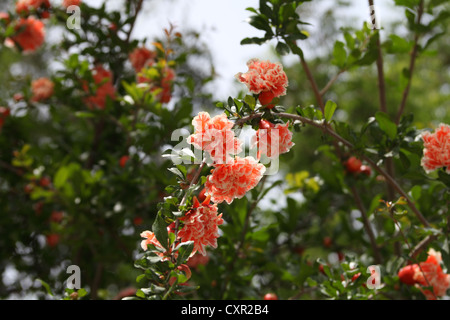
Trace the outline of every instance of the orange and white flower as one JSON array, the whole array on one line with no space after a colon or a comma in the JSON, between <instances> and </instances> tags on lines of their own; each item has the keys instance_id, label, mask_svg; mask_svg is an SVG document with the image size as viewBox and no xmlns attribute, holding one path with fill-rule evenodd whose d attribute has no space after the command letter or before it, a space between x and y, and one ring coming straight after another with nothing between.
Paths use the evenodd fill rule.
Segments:
<instances>
[{"instance_id":1,"label":"orange and white flower","mask_svg":"<svg viewBox=\"0 0 450 320\"><path fill-rule=\"evenodd\" d=\"M289 129L289 121L285 124L274 124L270 122L265 120L260 120L260 128L252 139L252 147L257 146L258 158L261 154L265 154L268 158L272 159L277 157L281 154L286 153L295 145L292 141L292 133Z\"/></svg>"},{"instance_id":2,"label":"orange and white flower","mask_svg":"<svg viewBox=\"0 0 450 320\"><path fill-rule=\"evenodd\" d=\"M215 164L223 164L232 161L231 155L236 155L242 151L242 143L234 134L232 130L234 125L233 122L229 121L226 115L222 114L211 118L208 112L200 112L193 120L192 122L195 132L187 138L187 142L197 148L208 152Z\"/></svg>"},{"instance_id":3,"label":"orange and white flower","mask_svg":"<svg viewBox=\"0 0 450 320\"><path fill-rule=\"evenodd\" d=\"M428 257L426 261L406 266L399 270L398 274L400 281L408 285L414 285L419 288L428 300L434 300L438 297L444 296L450 287L450 274L445 274L441 267L442 259L441 253L434 250L433 248L428 251ZM425 287L433 287L433 292L427 289L422 288Z\"/></svg>"},{"instance_id":4,"label":"orange and white flower","mask_svg":"<svg viewBox=\"0 0 450 320\"><path fill-rule=\"evenodd\" d=\"M206 194L211 196L211 200L216 203L220 203L226 201L229 205L236 198L242 198L246 193L257 185L261 179L266 169L264 165L260 163L252 157L249 156L244 158L237 157L225 164L218 165L213 169L211 174L207 178L205 184Z\"/></svg>"},{"instance_id":5,"label":"orange and white flower","mask_svg":"<svg viewBox=\"0 0 450 320\"><path fill-rule=\"evenodd\" d=\"M219 237L218 226L223 223L222 214L218 214L218 209L216 204L210 204L210 198L208 197L200 204L196 197L194 197L193 208L187 212L185 216L179 219L184 226L178 231L178 236L182 242L193 241L194 243L194 248L191 254L191 257L197 252L205 256L206 254L206 246L210 246L217 249L217 238Z\"/></svg>"},{"instance_id":6,"label":"orange and white flower","mask_svg":"<svg viewBox=\"0 0 450 320\"><path fill-rule=\"evenodd\" d=\"M422 156L421 164L425 171L428 173L440 168L446 168L446 172L450 174L450 126L446 124L440 124L439 128L436 129L434 133L426 132L422 134L422 138L424 143L423 158Z\"/></svg>"},{"instance_id":7,"label":"orange and white flower","mask_svg":"<svg viewBox=\"0 0 450 320\"><path fill-rule=\"evenodd\" d=\"M247 62L248 70L246 73L236 73L235 78L240 82L245 84L250 92L255 94L259 94L259 100L263 106L270 104L275 97L278 97L286 94L286 88L288 85L288 79L282 65L278 63L273 63L269 61L261 61L258 59L252 59Z\"/></svg>"}]
</instances>

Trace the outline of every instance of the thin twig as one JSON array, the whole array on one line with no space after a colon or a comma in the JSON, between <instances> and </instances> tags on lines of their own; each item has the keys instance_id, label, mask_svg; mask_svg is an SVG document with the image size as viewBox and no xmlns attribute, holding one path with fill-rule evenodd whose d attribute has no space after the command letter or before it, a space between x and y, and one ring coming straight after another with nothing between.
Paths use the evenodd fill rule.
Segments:
<instances>
[{"instance_id":1,"label":"thin twig","mask_svg":"<svg viewBox=\"0 0 450 320\"><path fill-rule=\"evenodd\" d=\"M376 61L378 77L379 96L380 106L380 110L383 112L387 112L386 98L385 81L383 66L383 58L381 44L380 35L378 31L377 44L376 42L377 48L377 61ZM368 0L371 11L372 24L373 30L376 30L377 21L375 15L374 0Z\"/></svg>"},{"instance_id":2,"label":"thin twig","mask_svg":"<svg viewBox=\"0 0 450 320\"><path fill-rule=\"evenodd\" d=\"M320 90L319 94L322 96L328 91L333 84L338 78L340 75L346 71L345 69L341 69L333 78L329 80L329 81L322 90Z\"/></svg>"},{"instance_id":3,"label":"thin twig","mask_svg":"<svg viewBox=\"0 0 450 320\"><path fill-rule=\"evenodd\" d=\"M300 59L302 66L311 85L318 104L318 105L323 113L324 113L324 103L321 95L315 80L309 67L303 57L300 57Z\"/></svg>"},{"instance_id":4,"label":"thin twig","mask_svg":"<svg viewBox=\"0 0 450 320\"><path fill-rule=\"evenodd\" d=\"M418 54L418 50L419 46L418 43L420 36L417 31L414 38L414 43L410 58L409 68L408 72L409 74L408 78L408 82L404 90L402 95L402 99L400 105L396 118L396 123L398 124L403 113L405 108L411 85L412 81L412 77L415 66L416 59ZM417 24L420 24L421 20L424 10L424 0L420 0L417 16Z\"/></svg>"}]
</instances>

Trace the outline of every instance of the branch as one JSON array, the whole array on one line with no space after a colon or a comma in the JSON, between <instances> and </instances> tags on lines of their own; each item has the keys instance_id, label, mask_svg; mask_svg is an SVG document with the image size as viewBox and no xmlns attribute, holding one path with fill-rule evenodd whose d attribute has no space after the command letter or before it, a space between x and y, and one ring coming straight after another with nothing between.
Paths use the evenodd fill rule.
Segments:
<instances>
[{"instance_id":1,"label":"branch","mask_svg":"<svg viewBox=\"0 0 450 320\"><path fill-rule=\"evenodd\" d=\"M321 93L320 92L314 78L308 65L302 56L301 55L300 60L302 65L308 79L311 85L318 104L318 105L323 113L324 113L324 104Z\"/></svg>"},{"instance_id":2,"label":"branch","mask_svg":"<svg viewBox=\"0 0 450 320\"><path fill-rule=\"evenodd\" d=\"M338 78L340 75L346 71L345 69L341 69L325 86L319 93L322 96L327 92L332 85Z\"/></svg>"},{"instance_id":3,"label":"branch","mask_svg":"<svg viewBox=\"0 0 450 320\"><path fill-rule=\"evenodd\" d=\"M418 54L418 47L419 33L416 32L414 39L414 45L411 54L409 66L409 73L408 82L403 92L402 99L396 118L396 124L400 123L400 119L405 108L411 85L412 81L412 77L415 66L415 62ZM424 2L425 1L421 0L418 10L417 19L417 24L420 24L421 20L424 10Z\"/></svg>"},{"instance_id":4,"label":"branch","mask_svg":"<svg viewBox=\"0 0 450 320\"><path fill-rule=\"evenodd\" d=\"M385 82L383 66L383 58L379 32L378 34L377 41L376 46L377 44L377 61L376 61L378 77L379 96L380 104L380 111L387 113L386 99ZM375 15L374 0L368 0L371 11L372 23L373 29L371 30L376 30L376 23L377 23Z\"/></svg>"}]
</instances>

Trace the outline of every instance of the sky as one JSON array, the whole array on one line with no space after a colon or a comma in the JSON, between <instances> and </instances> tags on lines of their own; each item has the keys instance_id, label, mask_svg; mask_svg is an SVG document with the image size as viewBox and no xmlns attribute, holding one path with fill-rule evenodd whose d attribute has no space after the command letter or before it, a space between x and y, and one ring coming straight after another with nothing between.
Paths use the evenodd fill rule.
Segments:
<instances>
[{"instance_id":1,"label":"sky","mask_svg":"<svg viewBox=\"0 0 450 320\"><path fill-rule=\"evenodd\" d=\"M239 90L234 77L235 73L247 71L246 62L252 58L275 60L270 43L261 46L255 45L240 45L240 41L246 37L259 37L264 34L250 25L247 20L253 14L245 9L249 7L258 8L260 0L144 0L143 10L138 18L132 37L136 39L150 38L163 35L163 29L172 24L178 27L180 31L190 28L201 32L201 40L207 43L212 53L215 68L218 74L218 79L214 82L215 96L220 101L236 94ZM351 5L346 8L336 11L336 15L342 26L350 24L361 27L363 22L369 20L368 0L345 0ZM376 5L377 19L382 23L395 17L399 18L399 10L392 7L393 0L375 0ZM319 17L321 12L334 5L338 0L313 0L314 10ZM106 3L108 8L118 10L122 4L124 0L110 0ZM98 6L103 3L103 0L83 0L93 6ZM320 28L320 21L307 20L313 24L312 28ZM293 56L287 56L286 61L293 60Z\"/></svg>"}]
</instances>

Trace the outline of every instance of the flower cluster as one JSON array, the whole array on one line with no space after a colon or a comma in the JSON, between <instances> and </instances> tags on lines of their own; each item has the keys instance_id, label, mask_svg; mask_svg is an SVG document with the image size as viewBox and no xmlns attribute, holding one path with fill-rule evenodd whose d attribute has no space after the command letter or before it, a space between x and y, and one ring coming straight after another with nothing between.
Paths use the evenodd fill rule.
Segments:
<instances>
[{"instance_id":1,"label":"flower cluster","mask_svg":"<svg viewBox=\"0 0 450 320\"><path fill-rule=\"evenodd\" d=\"M209 245L215 249L217 246L217 238L219 237L218 226L223 223L222 214L218 214L217 204L210 204L210 197L207 197L201 204L195 196L192 207L180 220L181 228L177 234L177 239L181 242L193 241L194 245L193 251L191 252L190 257L194 256L197 252L205 256L206 252L205 247ZM167 260L171 253L171 250L167 251L159 242L153 232L149 231L143 231L140 236L146 239L141 241L141 246L143 250L147 250L149 244L153 245L156 250L152 250L159 256L162 257L162 261ZM173 223L167 227L168 233L175 233L175 223ZM175 252L175 257L178 255Z\"/></svg>"},{"instance_id":2,"label":"flower cluster","mask_svg":"<svg viewBox=\"0 0 450 320\"><path fill-rule=\"evenodd\" d=\"M428 251L428 257L426 261L418 264L409 265L399 270L398 274L400 281L408 285L414 285L419 288L428 300L434 300L438 297L444 296L450 287L450 275L443 272L441 265L442 260L441 253L434 250L433 248ZM433 292L427 289L422 288L425 287L433 287Z\"/></svg>"},{"instance_id":3,"label":"flower cluster","mask_svg":"<svg viewBox=\"0 0 450 320\"><path fill-rule=\"evenodd\" d=\"M150 85L150 91L158 91L157 96L158 100L162 103L168 103L171 99L171 95L172 85L175 78L175 71L167 65L166 60L161 60L158 64L157 59L157 53L144 47L137 47L129 55L129 59L137 75L137 83L146 83Z\"/></svg>"},{"instance_id":4,"label":"flower cluster","mask_svg":"<svg viewBox=\"0 0 450 320\"><path fill-rule=\"evenodd\" d=\"M36 102L45 100L49 98L53 95L54 87L54 83L49 79L44 77L34 80L31 84L31 88L33 95L31 99L32 101Z\"/></svg>"},{"instance_id":5,"label":"flower cluster","mask_svg":"<svg viewBox=\"0 0 450 320\"><path fill-rule=\"evenodd\" d=\"M237 80L245 84L250 92L259 95L258 98L262 105L268 105L268 108L274 108L270 104L274 98L285 95L288 84L288 80L281 64L268 61L261 61L257 59L252 59L247 62L248 70L246 73L237 73L235 76Z\"/></svg>"},{"instance_id":6,"label":"flower cluster","mask_svg":"<svg viewBox=\"0 0 450 320\"><path fill-rule=\"evenodd\" d=\"M95 86L93 94L90 94L88 85L85 81L82 85L84 90L88 96L85 98L85 102L90 109L104 109L106 105L107 97L114 99L115 95L115 88L113 84L113 76L111 72L107 70L101 65L96 65L92 71L93 81L94 79Z\"/></svg>"},{"instance_id":7,"label":"flower cluster","mask_svg":"<svg viewBox=\"0 0 450 320\"><path fill-rule=\"evenodd\" d=\"M446 124L440 124L439 128L436 129L434 133L426 132L422 134L422 138L424 143L423 158L422 156L421 164L425 171L429 173L440 168L446 168L446 172L450 174L450 126Z\"/></svg>"},{"instance_id":8,"label":"flower cluster","mask_svg":"<svg viewBox=\"0 0 450 320\"><path fill-rule=\"evenodd\" d=\"M15 5L15 11L17 15L17 19L11 19L10 15L5 12L0 12L0 20L4 20L3 23L8 26L11 24L15 32L8 38L6 38L5 43L8 46L17 48L26 53L30 53L35 51L43 45L46 36L45 27L43 20L50 18L51 8L51 4L49 0L18 0ZM66 8L72 5L80 5L81 0L64 0L62 4Z\"/></svg>"}]
</instances>

